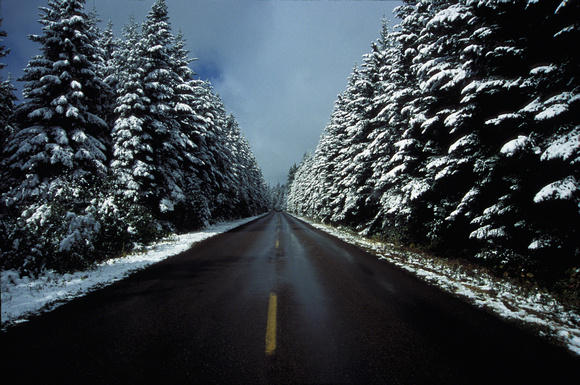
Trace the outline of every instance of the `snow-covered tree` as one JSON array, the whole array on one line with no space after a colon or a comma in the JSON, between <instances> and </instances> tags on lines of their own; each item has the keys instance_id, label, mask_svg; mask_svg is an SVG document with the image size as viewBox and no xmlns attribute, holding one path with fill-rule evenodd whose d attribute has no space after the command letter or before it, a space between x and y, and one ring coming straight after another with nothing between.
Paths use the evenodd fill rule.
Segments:
<instances>
[{"instance_id":1,"label":"snow-covered tree","mask_svg":"<svg viewBox=\"0 0 580 385\"><path fill-rule=\"evenodd\" d=\"M287 202L287 188L286 184L281 184L279 183L274 186L269 186L270 200L270 209L276 211L285 211Z\"/></svg>"},{"instance_id":2,"label":"snow-covered tree","mask_svg":"<svg viewBox=\"0 0 580 385\"><path fill-rule=\"evenodd\" d=\"M109 87L105 96L106 103L103 107L104 111L103 116L109 126L113 126L114 112L116 101L119 70L115 56L121 49L122 42L114 36L112 22L109 21L105 30L97 29L98 35L97 45L101 59L98 64L97 69L99 75Z\"/></svg>"},{"instance_id":3,"label":"snow-covered tree","mask_svg":"<svg viewBox=\"0 0 580 385\"><path fill-rule=\"evenodd\" d=\"M290 211L355 228L364 232L445 251L465 252L465 256L477 255L490 263L560 270L576 263L579 253L579 182L578 170L580 131L575 112L578 108L579 48L568 43L578 38L579 2L537 1L463 0L451 2L421 0L407 1L395 11L402 22L391 31L384 26L379 40L362 65L354 70L346 90L340 96L315 153L303 160L289 189L288 207Z\"/></svg>"},{"instance_id":4,"label":"snow-covered tree","mask_svg":"<svg viewBox=\"0 0 580 385\"><path fill-rule=\"evenodd\" d=\"M13 133L14 129L12 125L12 119L15 103L17 99L14 93L15 89L11 82L11 78L4 80L0 76L0 164L3 163L3 159L4 145L7 137ZM8 233L10 228L6 225L11 218L4 202L0 201L0 221L2 224L0 227L0 251L9 249ZM11 51L2 44L6 35L6 31L0 30L0 60L6 56ZM6 65L0 61L0 69L1 71ZM3 20L0 18L0 28Z\"/></svg>"},{"instance_id":5,"label":"snow-covered tree","mask_svg":"<svg viewBox=\"0 0 580 385\"><path fill-rule=\"evenodd\" d=\"M485 141L493 145L495 160L488 169L488 179L501 182L489 187L484 206L472 222L478 226L471 238L488 241L492 250L505 248L525 263L547 266L565 266L574 263L580 254L578 239L580 213L578 209L579 198L577 157L578 151L578 120L572 111L577 107L578 99L579 49L568 45L569 38L578 36L578 31L561 32L569 26L571 14L580 17L579 6L572 6L564 17L552 2L542 1L503 7L502 18L506 22L495 29L508 43L504 47L486 48L495 82L507 97L494 106L498 109L484 118L485 129L494 135ZM509 28L508 19L518 12L522 21L519 29ZM505 64L515 53L518 57L517 73ZM499 256L505 258L500 251Z\"/></svg>"},{"instance_id":6,"label":"snow-covered tree","mask_svg":"<svg viewBox=\"0 0 580 385\"><path fill-rule=\"evenodd\" d=\"M108 127L99 114L102 96L107 87L96 71L97 53L89 19L83 11L84 0L60 0L50 2L42 9L43 34L30 36L31 40L41 45L41 54L31 59L21 80L25 82L23 93L25 100L16 110L18 130L7 140L2 168L2 201L12 214L9 233L13 249L8 251L14 261L39 267L51 265L62 268L85 264L85 253L94 249L93 241L99 232L100 225L95 216L94 198L89 187L99 184L107 175L106 147Z\"/></svg>"},{"instance_id":7,"label":"snow-covered tree","mask_svg":"<svg viewBox=\"0 0 580 385\"><path fill-rule=\"evenodd\" d=\"M12 84L10 76L5 81L0 76L0 152L6 139L13 131L12 123L11 122L14 109L17 99L14 93L15 88ZM2 43L7 32L0 30L0 60L10 52ZM5 64L0 62L0 71L4 68ZM1 27L3 19L0 18L0 27Z\"/></svg>"},{"instance_id":8,"label":"snow-covered tree","mask_svg":"<svg viewBox=\"0 0 580 385\"><path fill-rule=\"evenodd\" d=\"M180 229L191 229L218 219L226 219L256 211L254 204L267 195L259 196L244 190L248 185L239 178L248 178L255 173L255 167L244 163L253 155L242 139L236 122L228 117L222 101L213 91L209 83L194 79L182 34L171 35L167 5L163 0L158 0L153 6L140 31L135 24L127 26L125 47L117 55L117 63L121 69L118 79L117 117L113 131L114 155L112 167L126 199L148 208L158 219L166 221Z\"/></svg>"},{"instance_id":9,"label":"snow-covered tree","mask_svg":"<svg viewBox=\"0 0 580 385\"><path fill-rule=\"evenodd\" d=\"M148 178L154 165L150 164L153 152L151 135L144 131L147 109L149 101L144 92L143 81L144 74L142 59L137 47L141 39L141 35L137 24L133 21L124 28L125 38L123 48L115 54L116 64L119 69L117 91L117 99L115 113L117 117L112 130L113 154L111 169L120 187L123 198L137 204L141 188L140 181Z\"/></svg>"},{"instance_id":10,"label":"snow-covered tree","mask_svg":"<svg viewBox=\"0 0 580 385\"><path fill-rule=\"evenodd\" d=\"M266 210L270 201L266 184L250 147L233 116L228 116L222 101L208 82L195 79L182 33L172 36L167 7L164 0L155 1L143 25L131 21L124 30L124 41L115 39L110 22L107 30L101 30L96 12L84 13L85 0L52 0L42 10L43 35L30 37L41 45L41 54L31 59L23 77L25 101L16 108L14 132L3 147L0 185L2 230L0 241L3 268L19 268L24 273L33 274L45 268L71 270L114 256L131 248L135 242L146 243L169 231L191 230L215 221L257 214ZM0 112L3 134L14 131L8 124L14 108L13 88L8 81L2 83Z\"/></svg>"},{"instance_id":11,"label":"snow-covered tree","mask_svg":"<svg viewBox=\"0 0 580 385\"><path fill-rule=\"evenodd\" d=\"M287 204L287 207L290 212L300 215L311 217L316 217L316 213L310 210L308 206L303 203L308 199L308 195L311 194L312 183L314 179L313 171L313 156L310 152L304 153L304 155L302 160L294 174L294 179L291 186Z\"/></svg>"},{"instance_id":12,"label":"snow-covered tree","mask_svg":"<svg viewBox=\"0 0 580 385\"><path fill-rule=\"evenodd\" d=\"M171 34L167 7L163 0L159 0L154 4L143 25L141 34L137 32L134 25L128 26L125 53L119 55L123 65L119 81L116 112L118 116L113 129L113 143L114 157L111 165L122 186L126 198L147 207L158 217L171 216L176 206L184 201L182 164L184 141L178 122L176 90L183 82L176 70L173 60L173 48L174 38Z\"/></svg>"}]
</instances>

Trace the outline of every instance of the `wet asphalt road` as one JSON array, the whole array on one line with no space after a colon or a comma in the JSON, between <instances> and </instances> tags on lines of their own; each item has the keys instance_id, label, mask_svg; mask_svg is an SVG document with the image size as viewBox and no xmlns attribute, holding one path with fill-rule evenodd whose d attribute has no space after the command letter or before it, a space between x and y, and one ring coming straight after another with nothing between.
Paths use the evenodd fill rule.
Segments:
<instances>
[{"instance_id":1,"label":"wet asphalt road","mask_svg":"<svg viewBox=\"0 0 580 385\"><path fill-rule=\"evenodd\" d=\"M273 213L253 222L198 244L188 251L151 267L117 283L1 333L2 361L0 380L5 384L186 384L273 383L484 384L571 384L579 379L580 359L429 286L387 263L285 214ZM276 335L267 342L267 329Z\"/></svg>"}]
</instances>

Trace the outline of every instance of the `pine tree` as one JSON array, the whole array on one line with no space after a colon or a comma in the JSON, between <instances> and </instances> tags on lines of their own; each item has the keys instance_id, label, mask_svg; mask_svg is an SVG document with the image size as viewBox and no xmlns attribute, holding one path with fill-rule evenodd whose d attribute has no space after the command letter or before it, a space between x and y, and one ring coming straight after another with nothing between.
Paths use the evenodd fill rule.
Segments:
<instances>
[{"instance_id":1,"label":"pine tree","mask_svg":"<svg viewBox=\"0 0 580 385\"><path fill-rule=\"evenodd\" d=\"M222 193L227 199L222 202L228 206L218 209L222 214L230 218L246 217L260 213L266 210L269 203L266 185L261 172L250 147L249 143L243 135L233 115L229 115L226 119L224 129L224 150L219 154L221 158L220 165L224 168L218 169L223 177Z\"/></svg>"},{"instance_id":2,"label":"pine tree","mask_svg":"<svg viewBox=\"0 0 580 385\"><path fill-rule=\"evenodd\" d=\"M346 108L348 97L348 89L340 95L335 103L330 122L326 127L314 154L306 153L298 170L295 173L295 179L291 186L300 186L300 190L306 190L310 193L300 192L303 196L302 199L296 199L294 209L299 210L300 215L306 215L326 221L332 221L334 215L344 200L336 184L337 174L335 170L340 161L341 151L345 150L344 145L348 139L345 122L348 114ZM292 194L299 192L291 187ZM307 166L311 170L304 170Z\"/></svg>"},{"instance_id":3,"label":"pine tree","mask_svg":"<svg viewBox=\"0 0 580 385\"><path fill-rule=\"evenodd\" d=\"M466 256L475 255L492 264L509 264L519 267L561 271L573 265L578 257L579 189L578 163L580 146L580 127L574 111L578 109L579 48L568 43L578 37L579 3L553 1L508 2L491 0L446 2L425 1L407 1L395 11L403 21L390 33L384 24L379 40L361 67L355 69L345 92L339 96L329 123L313 156L306 157L296 171L289 189L288 209L299 214L348 225L359 230L455 253L465 250Z\"/></svg>"},{"instance_id":4,"label":"pine tree","mask_svg":"<svg viewBox=\"0 0 580 385\"><path fill-rule=\"evenodd\" d=\"M233 116L228 117L222 101L207 82L195 80L182 33L172 36L165 0L156 1L141 27L132 20L124 30L125 42L114 38L111 23L105 31L99 29L97 12L83 13L84 0L53 0L43 10L44 35L30 37L42 46L42 54L31 59L23 77L25 102L16 109L16 130L6 144L2 157L1 199L3 268L20 268L23 273L33 274L47 267L64 271L79 268L129 249L134 242L144 243L155 239L165 230L192 230L213 221L257 214L267 209L269 197L265 182L250 147ZM6 125L14 107L13 87L4 81L1 90L2 130L13 130Z\"/></svg>"},{"instance_id":5,"label":"pine tree","mask_svg":"<svg viewBox=\"0 0 580 385\"><path fill-rule=\"evenodd\" d=\"M0 76L0 164L4 164L4 147L6 138L14 132L12 124L12 118L17 98L14 93L15 89L11 82L11 77L4 81ZM10 249L8 238L8 234L10 230L8 223L10 219L10 215L4 202L0 200L0 221L3 225L0 225L0 254L4 251ZM0 30L0 60L10 52L2 43L7 35L5 31ZM0 71L4 68L5 64L0 62ZM0 28L3 20L0 18Z\"/></svg>"},{"instance_id":6,"label":"pine tree","mask_svg":"<svg viewBox=\"0 0 580 385\"><path fill-rule=\"evenodd\" d=\"M10 138L6 145L1 188L3 202L13 214L10 224L9 234L13 247L8 258L3 259L8 264L25 265L31 270L47 267L65 269L89 263L95 248L93 243L101 228L95 215L94 196L91 187L106 179L107 172L106 143L109 128L99 115L101 98L107 87L96 72L97 53L88 16L83 11L84 0L62 0L49 2L48 7L42 8L41 22L44 26L42 35L30 37L41 45L41 54L31 59L21 80L25 82L23 93L26 100L16 109L18 129Z\"/></svg>"},{"instance_id":7,"label":"pine tree","mask_svg":"<svg viewBox=\"0 0 580 385\"><path fill-rule=\"evenodd\" d=\"M294 179L290 188L290 192L287 205L289 212L296 214L313 218L317 215L306 205L304 203L307 199L308 195L311 195L311 190L313 179L313 156L310 152L305 153L301 162L295 172Z\"/></svg>"},{"instance_id":8,"label":"pine tree","mask_svg":"<svg viewBox=\"0 0 580 385\"><path fill-rule=\"evenodd\" d=\"M172 54L174 39L170 32L169 20L167 6L163 0L159 0L153 6L143 26L142 50L144 62L144 92L149 101L147 114L150 119L147 123L150 134L156 147L154 153L155 167L152 171L153 180L151 184L143 189L146 203L161 214L168 213L171 217L171 212L175 211L175 206L183 202L184 196L182 188L183 184L183 175L181 171L183 147L183 141L175 110L176 102L175 91L181 81L174 65Z\"/></svg>"},{"instance_id":9,"label":"pine tree","mask_svg":"<svg viewBox=\"0 0 580 385\"><path fill-rule=\"evenodd\" d=\"M505 8L505 20L515 14L522 14L522 26L517 29L510 28L507 22L497 30L507 36L511 44L503 52L491 51L493 76L508 71L507 76L513 90L498 109L500 113L485 120L486 128L496 134L494 140L497 161L488 169L489 177L499 182L489 192L488 198L492 198L473 221L479 228L472 234L474 238L494 243L490 248L500 257L513 260L523 265L564 266L572 264L579 254L577 241L579 192L577 180L577 168L574 164L578 151L578 120L572 112L577 101L574 97L578 89L578 48L570 50L567 39L574 36L564 36L572 14L580 15L578 6L569 8L570 14L563 16L555 12L555 5L547 1ZM517 74L512 74L513 68L504 68L504 60L498 62L497 55L500 59L518 49L520 66ZM508 258L496 249L507 248L512 253ZM491 237L497 229L503 237ZM577 36L579 32L572 29L569 33Z\"/></svg>"},{"instance_id":10,"label":"pine tree","mask_svg":"<svg viewBox=\"0 0 580 385\"><path fill-rule=\"evenodd\" d=\"M418 234L413 237L420 242L422 234L426 235L424 242L432 247L439 246L457 232L457 228L451 228L445 220L454 208L455 204L472 186L473 178L465 167L466 159L462 157L458 159L449 152L450 146L462 137L460 120L453 120L455 116L461 115L465 121L469 115L469 109L460 106L461 92L470 77L475 75L465 60L465 48L469 49L472 30L471 26L478 21L465 4L444 4L429 7L430 16L422 31L412 68L417 79L418 92L416 98L411 102L414 107L411 114L417 117L411 120L411 130L404 135L416 138L420 144L421 152L416 155L418 161L412 180L415 185L420 186L420 190L412 204L411 220L416 222L412 226ZM455 241L453 247L459 249L463 248L463 243Z\"/></svg>"},{"instance_id":11,"label":"pine tree","mask_svg":"<svg viewBox=\"0 0 580 385\"><path fill-rule=\"evenodd\" d=\"M167 6L163 0L159 0L152 7L142 27L142 33L138 34L134 25L129 26L127 33L127 46L124 54L125 64L120 79L116 112L118 114L113 131L114 158L112 166L121 183L126 198L146 207L158 218L170 220L176 206L184 203L184 177L182 167L185 142L178 122L176 90L182 82L173 63L174 38L171 34Z\"/></svg>"},{"instance_id":12,"label":"pine tree","mask_svg":"<svg viewBox=\"0 0 580 385\"><path fill-rule=\"evenodd\" d=\"M396 32L389 30L387 23L383 22L378 48L379 61L381 65L379 69L377 90L374 102L378 112L374 118L374 124L376 128L371 135L371 140L368 150L375 160L372 165L372 173L366 182L373 194L366 199L373 205L379 205L374 218L369 222L366 232L371 233L392 231L396 228L391 221L392 214L398 210L398 204L392 204L400 201L401 194L399 190L393 188L405 166L396 163L402 160L396 155L401 147L397 145L406 127L407 118L404 107L412 97L413 92L407 81L408 72L403 69L403 57L398 39L403 32ZM397 10L401 11L404 5Z\"/></svg>"},{"instance_id":13,"label":"pine tree","mask_svg":"<svg viewBox=\"0 0 580 385\"><path fill-rule=\"evenodd\" d=\"M175 89L175 108L176 117L183 143L183 162L182 167L184 175L183 191L186 199L179 211L180 215L173 220L179 229L185 230L198 228L203 225L207 225L211 220L211 213L209 209L208 198L206 197L207 191L203 191L203 185L202 170L205 165L203 159L207 151L205 140L207 133L207 125L201 116L204 112L198 111L199 104L203 94L199 88L203 88L200 81L194 79L194 72L189 68L189 64L196 59L191 59L185 49L185 41L181 31L174 39L171 52L174 71L179 77L178 84Z\"/></svg>"},{"instance_id":14,"label":"pine tree","mask_svg":"<svg viewBox=\"0 0 580 385\"><path fill-rule=\"evenodd\" d=\"M342 193L345 197L345 205L341 214L346 223L359 230L364 230L372 218L376 216L378 209L378 201L374 191L373 169L380 155L373 151L371 144L381 132L381 121L377 117L383 107L375 101L383 90L381 86L381 70L385 63L385 51L389 43L388 28L384 18L380 41L371 44L372 52L363 56L363 62L360 68L352 74L358 78L348 92L353 100L349 102L347 108L349 116L347 120L348 144L347 169L352 170L344 172L351 174L348 178L338 177L339 184L344 184Z\"/></svg>"},{"instance_id":15,"label":"pine tree","mask_svg":"<svg viewBox=\"0 0 580 385\"><path fill-rule=\"evenodd\" d=\"M109 87L105 96L106 102L103 107L104 111L104 117L108 125L112 128L115 115L114 111L116 102L118 82L118 67L114 56L120 51L122 42L114 36L112 22L109 21L106 29L102 31L98 29L97 40L97 45L101 59L97 68L99 75Z\"/></svg>"},{"instance_id":16,"label":"pine tree","mask_svg":"<svg viewBox=\"0 0 580 385\"><path fill-rule=\"evenodd\" d=\"M278 183L274 186L269 186L270 198L270 210L277 211L286 211L287 199L287 185Z\"/></svg>"},{"instance_id":17,"label":"pine tree","mask_svg":"<svg viewBox=\"0 0 580 385\"><path fill-rule=\"evenodd\" d=\"M12 121L12 117L17 99L14 93L15 88L12 84L10 76L5 80L0 79L0 151L2 150L6 139L13 132ZM6 36L6 32L0 29L0 59L9 54L10 50L1 44ZM0 62L0 70L5 69L5 64ZM0 27L1 27L3 19L0 18Z\"/></svg>"},{"instance_id":18,"label":"pine tree","mask_svg":"<svg viewBox=\"0 0 580 385\"><path fill-rule=\"evenodd\" d=\"M150 163L153 155L152 138L144 129L149 99L145 96L143 82L144 73L142 58L138 49L141 39L141 35L137 24L132 20L124 29L125 39L123 47L115 56L116 65L119 67L117 94L115 113L117 117L112 131L113 151L113 159L111 165L115 177L118 181L123 197L127 200L138 204L141 187L141 180L148 179L153 167Z\"/></svg>"}]
</instances>

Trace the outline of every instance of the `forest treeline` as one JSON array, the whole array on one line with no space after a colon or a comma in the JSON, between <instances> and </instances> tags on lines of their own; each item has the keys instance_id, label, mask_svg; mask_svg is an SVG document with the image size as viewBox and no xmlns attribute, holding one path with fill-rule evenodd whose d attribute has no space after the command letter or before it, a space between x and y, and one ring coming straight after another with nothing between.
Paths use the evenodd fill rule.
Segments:
<instances>
[{"instance_id":1,"label":"forest treeline","mask_svg":"<svg viewBox=\"0 0 580 385\"><path fill-rule=\"evenodd\" d=\"M142 24L132 20L125 26L122 40L114 36L111 25L101 30L96 12L84 12L85 0L51 0L41 10L42 34L29 37L40 45L40 54L31 58L22 77L24 101L17 103L11 79L3 80L0 90L1 197L0 202L2 269L18 269L24 274L33 274L45 269L65 271L81 268L128 251L136 244L147 243L165 234L196 229L213 222L255 215L268 209L269 193L250 147L233 116L227 114L225 106L208 81L196 79L182 34L172 34L167 5L164 0L156 0ZM9 47L0 47L0 58L9 53Z\"/></svg>"},{"instance_id":2,"label":"forest treeline","mask_svg":"<svg viewBox=\"0 0 580 385\"><path fill-rule=\"evenodd\" d=\"M329 122L314 154L307 153L299 166L290 172L288 211L328 223L349 227L363 234L435 251L439 254L467 258L492 267L509 269L512 273L552 278L574 267L580 267L580 161L580 2L553 0L506 1L495 0L415 1L406 0L395 12L401 23L391 29L385 21L378 40L349 77L346 90L338 96Z\"/></svg>"}]
</instances>

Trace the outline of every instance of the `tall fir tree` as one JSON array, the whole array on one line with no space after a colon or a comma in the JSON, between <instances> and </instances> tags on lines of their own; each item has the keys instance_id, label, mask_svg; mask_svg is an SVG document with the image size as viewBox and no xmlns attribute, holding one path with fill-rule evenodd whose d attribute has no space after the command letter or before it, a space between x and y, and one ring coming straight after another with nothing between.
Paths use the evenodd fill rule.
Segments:
<instances>
[{"instance_id":1,"label":"tall fir tree","mask_svg":"<svg viewBox=\"0 0 580 385\"><path fill-rule=\"evenodd\" d=\"M0 76L0 164L3 164L4 151L4 147L6 140L14 131L12 120L16 101L17 99L14 93L15 88L12 84L10 76L5 80ZM0 257L3 250L10 249L8 237L10 230L8 223L11 218L4 201L0 200L0 226ZM0 29L0 60L2 60L11 51L3 45L4 39L7 35L6 32ZM5 64L0 62L0 70L5 69ZM0 27L1 29L3 19L0 18Z\"/></svg>"},{"instance_id":2,"label":"tall fir tree","mask_svg":"<svg viewBox=\"0 0 580 385\"><path fill-rule=\"evenodd\" d=\"M121 192L122 198L137 204L140 190L140 180L148 176L152 167L146 161L152 158L151 136L143 132L144 122L146 118L146 111L148 100L144 93L143 84L143 65L140 54L137 48L141 38L138 24L132 18L124 29L125 40L121 47L114 56L115 62L118 69L117 82L117 95L115 113L116 118L112 130L113 156L111 164L112 171Z\"/></svg>"},{"instance_id":3,"label":"tall fir tree","mask_svg":"<svg viewBox=\"0 0 580 385\"><path fill-rule=\"evenodd\" d=\"M95 197L93 187L107 178L107 146L108 126L99 114L102 98L108 87L98 75L96 67L98 56L90 19L83 11L84 0L50 1L42 10L43 34L30 36L31 40L41 45L41 54L31 59L21 80L25 82L23 93L25 100L16 110L18 129L7 141L2 168L2 200L12 214L9 233L12 243L9 258L3 259L6 264L16 263L36 269L49 266L63 269L88 263L85 258L95 249L93 242L99 233L100 225L96 217Z\"/></svg>"},{"instance_id":4,"label":"tall fir tree","mask_svg":"<svg viewBox=\"0 0 580 385\"><path fill-rule=\"evenodd\" d=\"M12 126L12 117L17 99L15 95L15 88L9 75L5 81L0 76L0 154L3 148L5 140L15 130ZM0 60L8 55L10 51L2 43L7 35L6 32L0 29ZM0 61L0 70L4 69L6 65ZM1 28L3 19L0 18L0 28Z\"/></svg>"},{"instance_id":5,"label":"tall fir tree","mask_svg":"<svg viewBox=\"0 0 580 385\"><path fill-rule=\"evenodd\" d=\"M174 39L171 34L167 6L163 0L158 0L152 7L142 27L142 33L137 33L135 26L129 26L125 57L125 64L120 80L116 111L118 115L113 130L113 144L114 156L112 167L120 181L126 198L150 209L156 217L161 218L175 210L175 206L183 202L184 198L183 189L182 159L184 143L177 120L175 90L179 84L179 76L175 71L172 60L172 54Z\"/></svg>"},{"instance_id":6,"label":"tall fir tree","mask_svg":"<svg viewBox=\"0 0 580 385\"><path fill-rule=\"evenodd\" d=\"M116 102L118 82L119 68L116 64L115 56L120 50L122 44L120 40L113 35L113 23L109 21L105 30L98 30L97 41L97 45L101 59L97 68L99 75L109 87L108 92L104 95L105 103L103 106L104 111L103 116L109 126L112 127L115 115L114 111Z\"/></svg>"}]
</instances>

